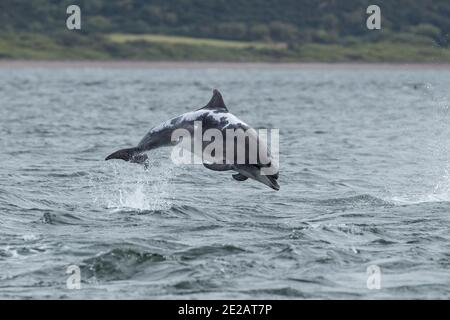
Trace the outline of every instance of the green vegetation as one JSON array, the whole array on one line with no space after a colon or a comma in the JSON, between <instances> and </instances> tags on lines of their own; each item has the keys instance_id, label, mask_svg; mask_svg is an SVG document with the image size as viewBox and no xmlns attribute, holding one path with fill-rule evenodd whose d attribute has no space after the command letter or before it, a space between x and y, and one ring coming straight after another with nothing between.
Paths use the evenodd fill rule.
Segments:
<instances>
[{"instance_id":1,"label":"green vegetation","mask_svg":"<svg viewBox=\"0 0 450 320\"><path fill-rule=\"evenodd\" d=\"M363 0L334 1L330 0L176 0L59 0L48 1L42 0L6 0L0 2L0 59L100 59L223 61L250 61L385 62L450 62L450 0L380 0L376 3L381 7L382 21L382 30L367 30L365 21L367 17L366 8L373 1ZM69 4L78 4L82 12L82 31L70 31L65 28L66 9Z\"/></svg>"}]
</instances>

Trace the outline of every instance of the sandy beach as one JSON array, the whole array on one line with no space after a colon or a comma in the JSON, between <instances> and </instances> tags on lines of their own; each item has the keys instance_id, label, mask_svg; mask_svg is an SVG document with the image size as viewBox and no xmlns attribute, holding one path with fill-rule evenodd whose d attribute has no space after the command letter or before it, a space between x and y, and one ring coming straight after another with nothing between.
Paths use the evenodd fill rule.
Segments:
<instances>
[{"instance_id":1,"label":"sandy beach","mask_svg":"<svg viewBox=\"0 0 450 320\"><path fill-rule=\"evenodd\" d=\"M27 60L0 60L0 69L11 68L105 68L109 69L113 68L122 69L146 69L165 68L176 69L180 68L185 69L202 69L206 68L223 69L287 69L326 69L330 68L337 69L392 69L450 69L450 64L435 63L296 63L298 62L288 63L260 62L251 63L245 62L201 62L179 61L139 61L121 60L99 61L90 60L70 61Z\"/></svg>"}]
</instances>

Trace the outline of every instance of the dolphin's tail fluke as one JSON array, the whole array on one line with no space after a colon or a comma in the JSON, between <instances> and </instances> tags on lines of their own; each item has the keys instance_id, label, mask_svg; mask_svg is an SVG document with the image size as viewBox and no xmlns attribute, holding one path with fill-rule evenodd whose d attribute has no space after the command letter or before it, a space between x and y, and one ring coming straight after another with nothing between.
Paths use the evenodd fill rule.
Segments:
<instances>
[{"instance_id":1,"label":"dolphin's tail fluke","mask_svg":"<svg viewBox=\"0 0 450 320\"><path fill-rule=\"evenodd\" d=\"M128 148L119 150L111 154L105 158L105 160L116 159L138 163L143 163L148 159L147 155L140 153L142 152L140 148L135 147L133 148Z\"/></svg>"}]
</instances>

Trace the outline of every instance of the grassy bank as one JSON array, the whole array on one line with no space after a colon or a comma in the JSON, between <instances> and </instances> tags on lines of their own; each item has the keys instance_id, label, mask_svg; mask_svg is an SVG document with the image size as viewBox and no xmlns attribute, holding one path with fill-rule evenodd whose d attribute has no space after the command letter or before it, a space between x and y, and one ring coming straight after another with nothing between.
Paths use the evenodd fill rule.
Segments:
<instances>
[{"instance_id":1,"label":"grassy bank","mask_svg":"<svg viewBox=\"0 0 450 320\"><path fill-rule=\"evenodd\" d=\"M0 59L61 60L114 60L121 59L158 61L239 61L250 62L254 61L283 62L426 62L437 63L450 62L450 51L429 43L410 43L390 41L368 42L357 42L345 45L309 43L290 45L284 43L264 42L237 41L148 34L139 35L127 34L85 35L74 32L65 32L60 34L48 35L29 33L0 33Z\"/></svg>"}]
</instances>

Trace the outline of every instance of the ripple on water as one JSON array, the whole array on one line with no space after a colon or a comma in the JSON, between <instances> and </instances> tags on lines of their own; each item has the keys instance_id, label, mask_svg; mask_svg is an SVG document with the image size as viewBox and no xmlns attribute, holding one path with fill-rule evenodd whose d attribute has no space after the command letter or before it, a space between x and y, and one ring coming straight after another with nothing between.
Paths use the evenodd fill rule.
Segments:
<instances>
[{"instance_id":1,"label":"ripple on water","mask_svg":"<svg viewBox=\"0 0 450 320\"><path fill-rule=\"evenodd\" d=\"M0 168L0 296L14 299L27 298L201 298L371 298L385 297L390 299L448 297L450 181L448 171L450 159L448 113L450 78L447 70L368 69L363 72L327 66L325 70L283 70L272 67L263 69L130 69L24 69L0 73L0 131L6 135L0 142L4 152ZM204 105L211 94L211 78L221 90L231 111L256 128L268 126L280 129L280 192L275 192L253 181L239 183L224 173L188 166L184 169L174 166L162 149L149 152L149 169L121 161L104 161L104 156L118 149L136 144L151 127L171 117ZM84 290L66 290L66 267L73 264L81 266ZM379 265L382 271L382 290L366 290L366 267L373 264Z\"/></svg>"},{"instance_id":2,"label":"ripple on water","mask_svg":"<svg viewBox=\"0 0 450 320\"><path fill-rule=\"evenodd\" d=\"M166 257L160 254L129 248L116 248L103 253L97 255L97 256L83 260L81 267L84 276L88 278L93 278L104 281L123 280L132 278L134 275L147 269L152 265L166 261Z\"/></svg>"}]
</instances>

